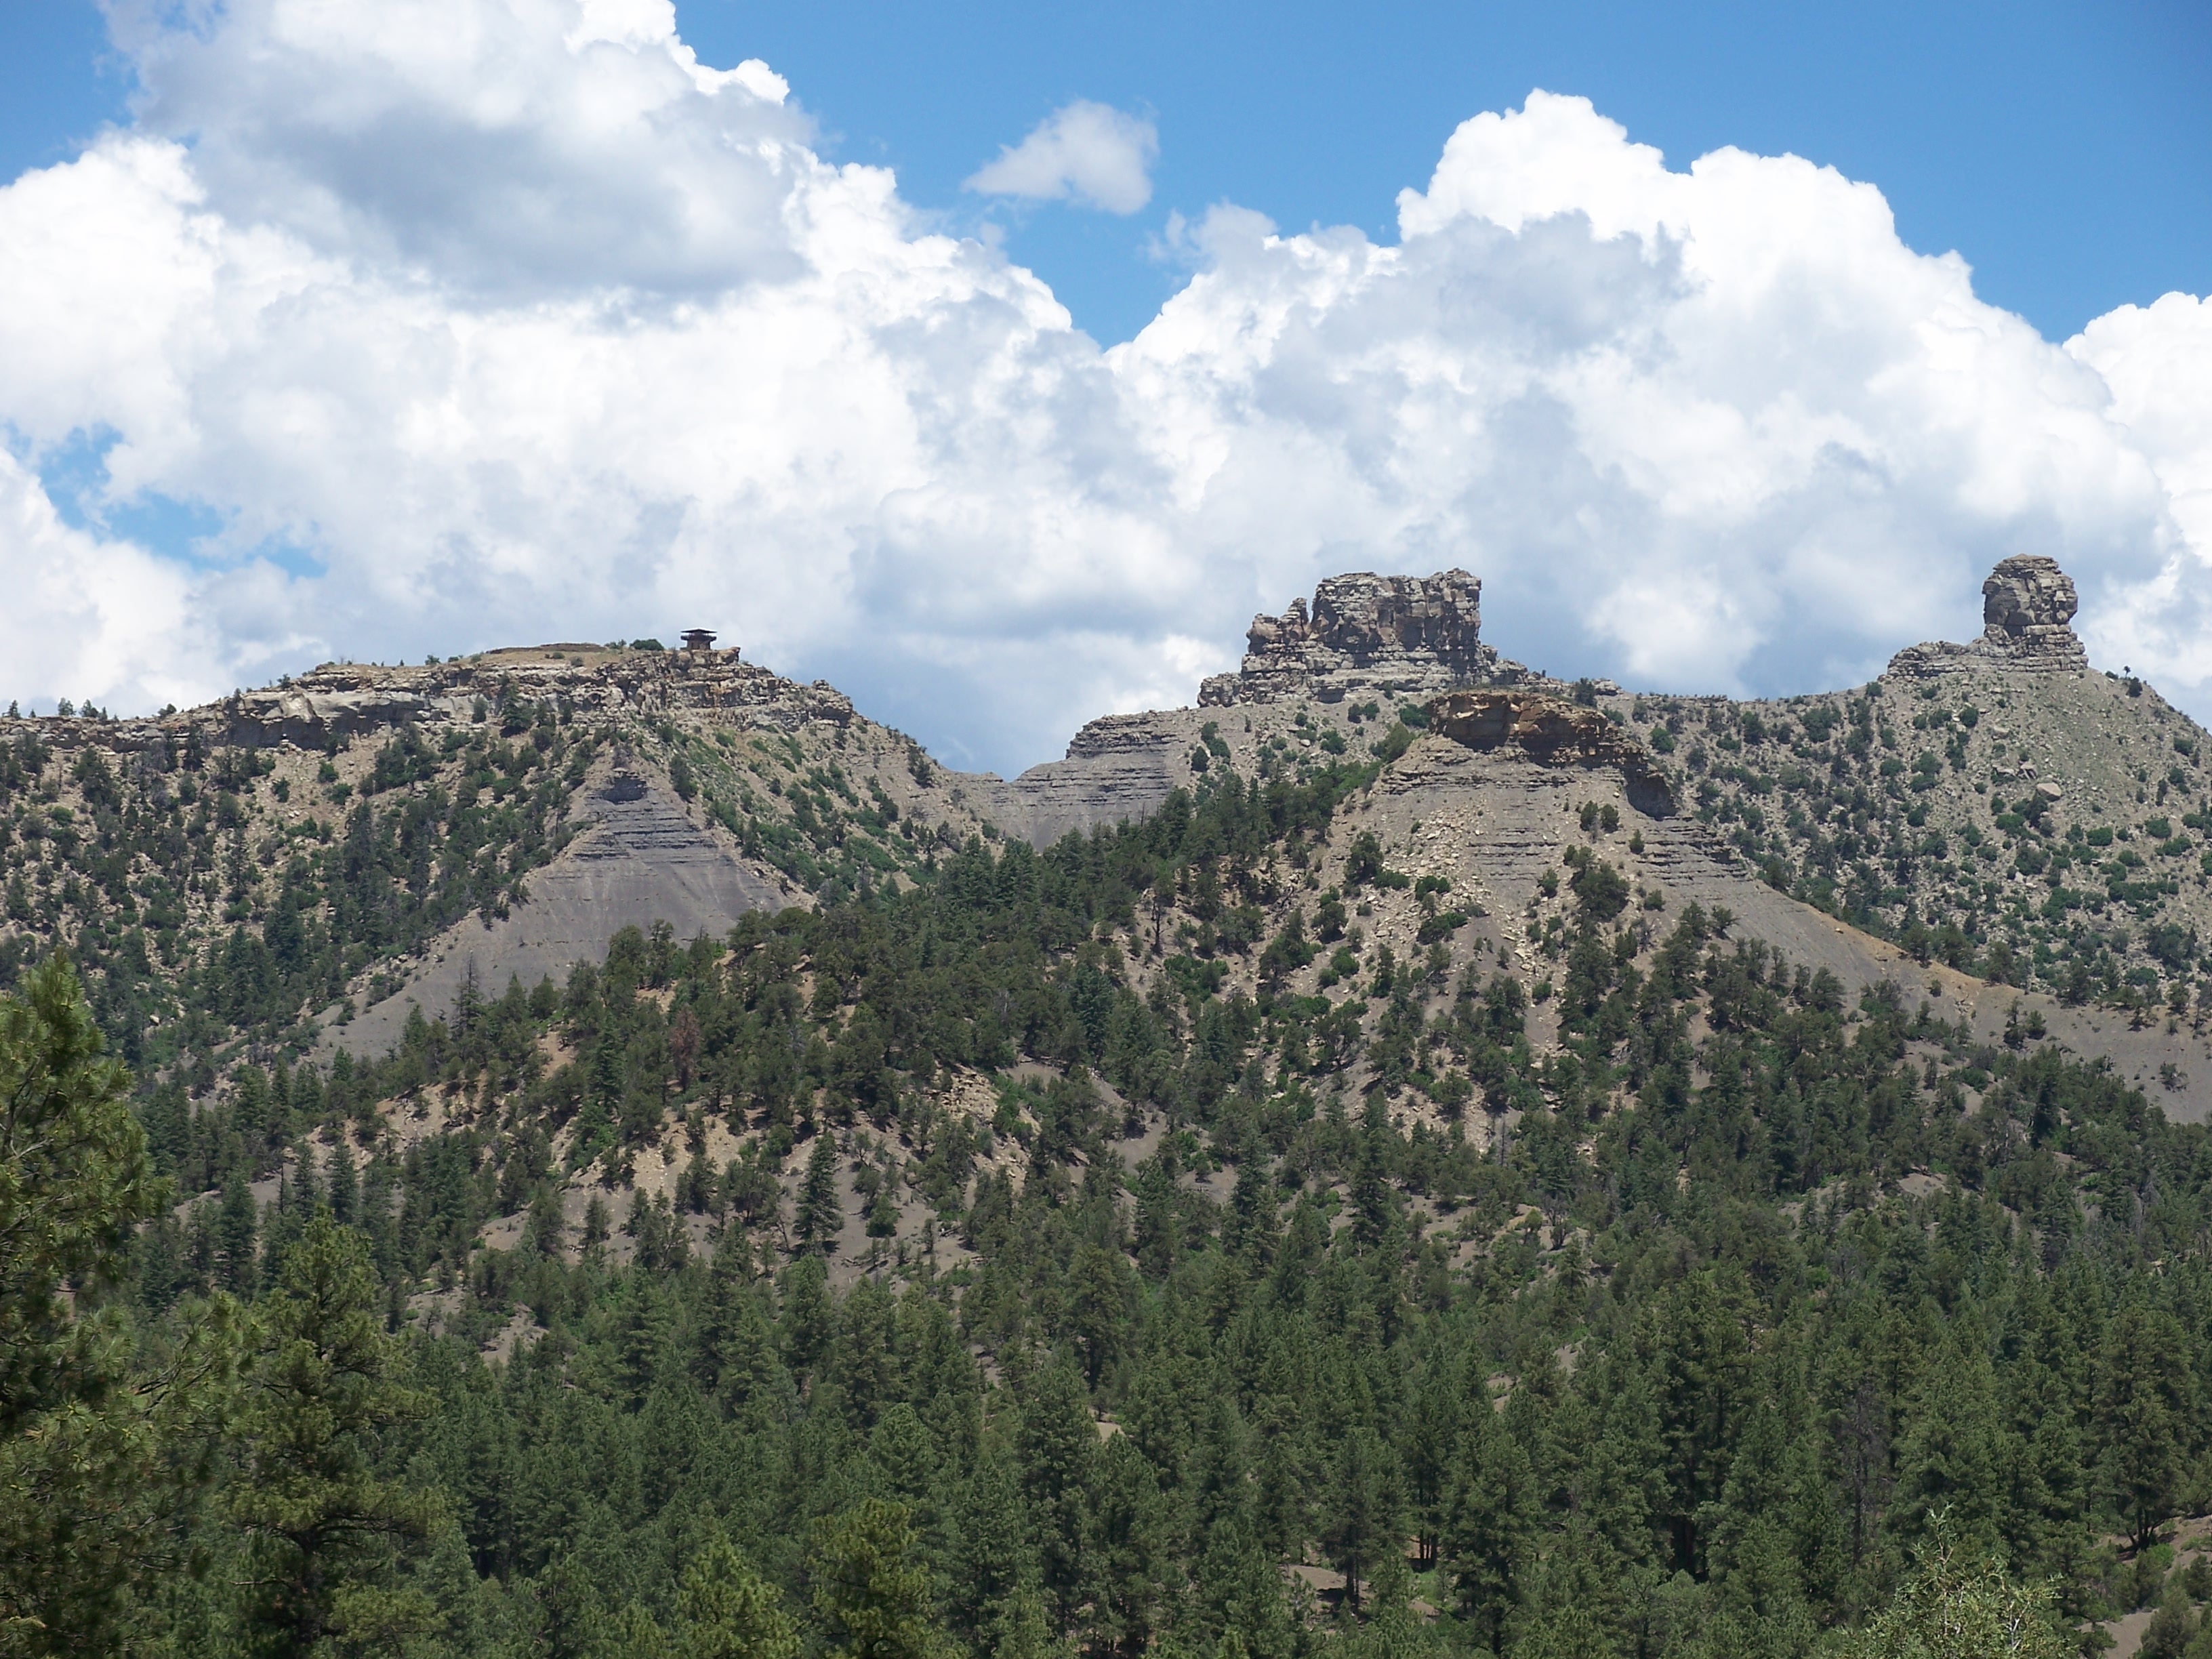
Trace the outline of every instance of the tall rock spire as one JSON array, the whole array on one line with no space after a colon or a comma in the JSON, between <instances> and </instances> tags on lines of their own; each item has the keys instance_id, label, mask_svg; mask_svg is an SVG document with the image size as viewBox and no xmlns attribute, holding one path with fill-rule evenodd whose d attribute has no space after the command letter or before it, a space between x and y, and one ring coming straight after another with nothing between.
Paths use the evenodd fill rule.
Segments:
<instances>
[{"instance_id":1,"label":"tall rock spire","mask_svg":"<svg viewBox=\"0 0 2212 1659\"><path fill-rule=\"evenodd\" d=\"M2079 607L2075 585L2051 557L2024 554L2002 560L1983 585L1985 623L1983 641L2020 665L2080 672L2087 669L2086 653L2069 625Z\"/></svg>"},{"instance_id":2,"label":"tall rock spire","mask_svg":"<svg viewBox=\"0 0 2212 1659\"><path fill-rule=\"evenodd\" d=\"M2002 668L2035 673L2075 673L2087 672L2086 652L2069 625L2080 605L2074 584L2051 557L2038 555L2018 555L2001 561L1983 584L1985 625L1981 637L1967 644L1940 641L1916 645L1897 653L1889 665L1889 674L1910 678L1924 678L1977 669Z\"/></svg>"}]
</instances>

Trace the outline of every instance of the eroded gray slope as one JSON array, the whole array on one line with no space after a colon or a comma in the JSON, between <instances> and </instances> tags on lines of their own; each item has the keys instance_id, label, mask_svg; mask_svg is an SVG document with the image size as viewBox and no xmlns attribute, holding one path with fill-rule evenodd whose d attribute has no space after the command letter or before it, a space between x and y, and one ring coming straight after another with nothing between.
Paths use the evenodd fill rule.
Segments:
<instances>
[{"instance_id":1,"label":"eroded gray slope","mask_svg":"<svg viewBox=\"0 0 2212 1659\"><path fill-rule=\"evenodd\" d=\"M414 1006L432 1016L448 1009L472 975L482 995L497 997L514 976L527 988L546 976L561 982L574 963L602 959L612 936L625 927L668 922L679 939L725 934L746 912L789 904L795 896L743 859L733 842L717 827L704 823L672 794L633 773L605 772L578 802L578 812L590 823L555 861L529 878L529 900L489 924L472 919L447 932L436 951L398 990L345 1025L329 1028L328 1042L357 1054L382 1054L397 1038Z\"/></svg>"}]
</instances>

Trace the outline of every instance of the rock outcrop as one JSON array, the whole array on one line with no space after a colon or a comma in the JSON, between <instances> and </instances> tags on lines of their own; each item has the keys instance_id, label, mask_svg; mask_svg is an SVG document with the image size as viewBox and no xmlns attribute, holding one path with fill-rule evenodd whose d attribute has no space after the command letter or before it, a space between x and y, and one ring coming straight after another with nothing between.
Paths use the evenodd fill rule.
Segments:
<instances>
[{"instance_id":1,"label":"rock outcrop","mask_svg":"<svg viewBox=\"0 0 2212 1659\"><path fill-rule=\"evenodd\" d=\"M1610 767L1621 772L1629 804L1650 817L1671 815L1675 805L1671 786L1644 744L1597 711L1553 696L1504 690L1476 690L1455 692L1434 699L1426 706L1430 730L1477 751L1512 747L1545 767Z\"/></svg>"},{"instance_id":2,"label":"rock outcrop","mask_svg":"<svg viewBox=\"0 0 2212 1659\"><path fill-rule=\"evenodd\" d=\"M1200 742L1204 719L1195 710L1183 709L1105 716L1087 724L1071 740L1064 759L1032 767L1011 781L988 775L960 777L959 785L976 809L1002 830L1044 848L1071 831L1084 832L1149 815L1176 787L1190 788L1195 781L1188 755Z\"/></svg>"},{"instance_id":3,"label":"rock outcrop","mask_svg":"<svg viewBox=\"0 0 2212 1659\"><path fill-rule=\"evenodd\" d=\"M1353 573L1325 579L1317 587L1310 611L1297 599L1281 617L1257 616L1248 635L1248 650L1239 673L1209 677L1201 685L1200 703L1206 708L1271 702L1302 696L1332 703L1356 695L1424 698L1459 686L1521 680L1528 672L1480 641L1480 580L1455 568L1423 579Z\"/></svg>"},{"instance_id":4,"label":"rock outcrop","mask_svg":"<svg viewBox=\"0 0 2212 1659\"><path fill-rule=\"evenodd\" d=\"M2040 556L2018 556L2002 562L1984 582L1984 642L2023 665L2055 672L2080 672L2087 669L2086 653L2069 626L2080 605L2074 584L2052 559Z\"/></svg>"},{"instance_id":5,"label":"rock outcrop","mask_svg":"<svg viewBox=\"0 0 2212 1659\"><path fill-rule=\"evenodd\" d=\"M218 748L323 750L406 725L468 725L477 718L479 702L497 705L511 696L557 702L572 720L590 726L688 711L713 712L727 725L788 732L815 724L848 727L856 717L850 701L823 682L801 684L741 660L739 651L627 651L590 646L555 645L497 650L444 663L411 665L327 664L272 687L241 691L204 707L156 717L119 720L50 717L26 728L63 747L94 746L119 754L147 754L161 771L179 757Z\"/></svg>"},{"instance_id":6,"label":"rock outcrop","mask_svg":"<svg viewBox=\"0 0 2212 1659\"><path fill-rule=\"evenodd\" d=\"M2087 671L2086 653L2069 625L2079 607L2075 585L2053 560L2045 556L2022 555L2003 559L1984 583L1984 629L1981 638L1966 644L1946 641L1923 643L1898 653L1888 667L1892 675L1923 678L1980 668L1999 667L2033 673L2077 673Z\"/></svg>"}]
</instances>

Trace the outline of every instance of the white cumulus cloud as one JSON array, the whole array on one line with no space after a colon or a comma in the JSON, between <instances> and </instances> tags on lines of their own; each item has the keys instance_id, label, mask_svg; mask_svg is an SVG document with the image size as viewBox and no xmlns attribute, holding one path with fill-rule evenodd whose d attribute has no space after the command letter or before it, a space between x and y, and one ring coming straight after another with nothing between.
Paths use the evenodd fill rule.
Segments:
<instances>
[{"instance_id":1,"label":"white cumulus cloud","mask_svg":"<svg viewBox=\"0 0 2212 1659\"><path fill-rule=\"evenodd\" d=\"M1346 228L1283 236L1256 213L1224 205L1182 233L1199 270L1135 340L1102 353L1038 279L984 244L936 233L883 169L828 164L770 70L701 66L662 0L234 0L188 32L126 9L115 25L149 91L138 123L0 190L0 642L3 699L181 702L341 653L369 659L708 625L782 672L828 678L954 759L1006 768L1051 757L1084 717L1188 700L1199 673L1234 663L1246 622L1336 570L1468 568L1484 578L1487 635L1539 666L1681 689L1788 691L1852 681L1915 639L1973 633L1985 568L2008 552L2052 553L2077 577L2090 647L2212 714L2212 377L2207 307L2183 295L2114 313L2062 347L1976 297L1964 262L1905 247L1877 190L1798 160L1721 150L1677 171L1580 100L1545 94L1462 126L1425 187L1402 195L1395 245ZM189 549L152 550L104 527L172 502L209 528Z\"/></svg>"},{"instance_id":2,"label":"white cumulus cloud","mask_svg":"<svg viewBox=\"0 0 2212 1659\"><path fill-rule=\"evenodd\" d=\"M1158 154L1156 125L1098 102L1075 100L1052 113L1016 146L1003 147L1000 155L965 180L963 188L982 193L1036 199L1073 200L1119 215L1139 211L1152 198L1150 170Z\"/></svg>"}]
</instances>

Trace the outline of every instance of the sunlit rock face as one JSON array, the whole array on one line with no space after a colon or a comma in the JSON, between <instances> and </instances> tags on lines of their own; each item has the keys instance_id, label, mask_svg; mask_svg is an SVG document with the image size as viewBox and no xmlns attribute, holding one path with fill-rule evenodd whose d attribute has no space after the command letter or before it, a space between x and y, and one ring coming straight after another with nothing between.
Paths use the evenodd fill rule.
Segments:
<instances>
[{"instance_id":1,"label":"sunlit rock face","mask_svg":"<svg viewBox=\"0 0 2212 1659\"><path fill-rule=\"evenodd\" d=\"M2041 556L2018 556L2001 562L1984 582L1984 641L2021 665L2076 672L2087 669L2086 653L2069 625L2079 607L2075 585L2052 559Z\"/></svg>"},{"instance_id":2,"label":"sunlit rock face","mask_svg":"<svg viewBox=\"0 0 2212 1659\"><path fill-rule=\"evenodd\" d=\"M1279 617L1257 616L1248 635L1248 650L1239 672L1208 678L1200 687L1201 706L1221 707L1305 697L1332 703L1358 694L1423 698L1462 686L1522 679L1527 672L1480 641L1480 580L1455 568L1423 578L1352 573L1322 580L1310 609L1298 599Z\"/></svg>"},{"instance_id":3,"label":"sunlit rock face","mask_svg":"<svg viewBox=\"0 0 2212 1659\"><path fill-rule=\"evenodd\" d=\"M1984 628L1982 637L1967 644L1946 641L1922 643L1898 653L1890 665L1890 673L1921 677L1998 665L2033 672L2085 672L2088 666L2084 648L2070 626L2079 605L2075 585L2052 558L2038 555L2021 555L2001 561L1984 583Z\"/></svg>"}]
</instances>

